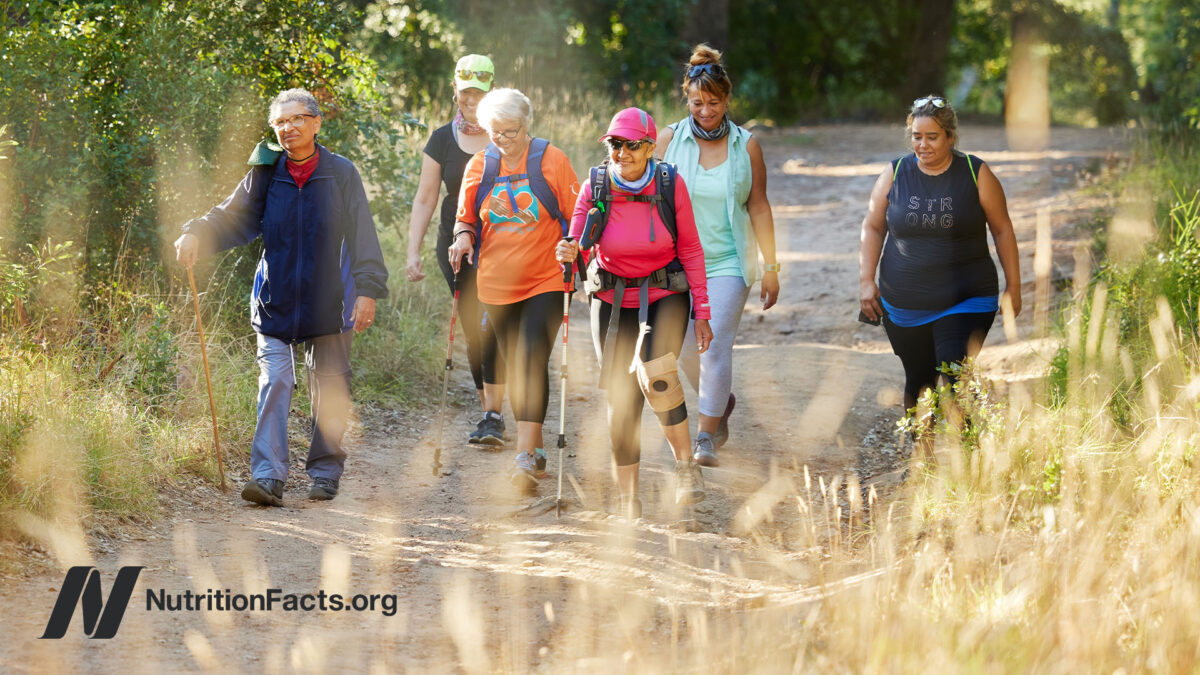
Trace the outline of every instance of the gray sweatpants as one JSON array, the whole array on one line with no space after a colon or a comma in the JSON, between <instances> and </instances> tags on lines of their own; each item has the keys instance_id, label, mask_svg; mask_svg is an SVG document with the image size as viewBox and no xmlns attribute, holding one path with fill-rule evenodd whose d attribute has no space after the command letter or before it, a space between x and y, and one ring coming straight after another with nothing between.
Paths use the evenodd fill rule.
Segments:
<instances>
[{"instance_id":1,"label":"gray sweatpants","mask_svg":"<svg viewBox=\"0 0 1200 675\"><path fill-rule=\"evenodd\" d=\"M750 289L741 276L708 277L707 285L711 315L710 326L713 332L713 340L705 354L698 354L694 330L694 321L689 321L680 359L680 365L692 386L699 394L699 414L717 418L724 414L732 386L732 362L734 341Z\"/></svg>"}]
</instances>

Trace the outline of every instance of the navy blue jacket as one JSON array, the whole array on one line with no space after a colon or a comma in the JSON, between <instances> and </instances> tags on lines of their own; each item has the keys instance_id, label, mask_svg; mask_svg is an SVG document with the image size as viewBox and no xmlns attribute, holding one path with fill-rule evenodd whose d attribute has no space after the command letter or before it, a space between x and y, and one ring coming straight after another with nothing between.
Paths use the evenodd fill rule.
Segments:
<instances>
[{"instance_id":1,"label":"navy blue jacket","mask_svg":"<svg viewBox=\"0 0 1200 675\"><path fill-rule=\"evenodd\" d=\"M286 155L282 155L274 166L253 166L230 196L204 216L188 222L182 230L199 238L201 252L219 251L242 245L262 235L265 247L256 272L251 299L251 322L256 332L292 343L352 330L351 316L357 295L379 299L387 296L387 273L365 191L356 167L347 159L318 145L319 164L302 189L298 187L286 168Z\"/></svg>"}]
</instances>

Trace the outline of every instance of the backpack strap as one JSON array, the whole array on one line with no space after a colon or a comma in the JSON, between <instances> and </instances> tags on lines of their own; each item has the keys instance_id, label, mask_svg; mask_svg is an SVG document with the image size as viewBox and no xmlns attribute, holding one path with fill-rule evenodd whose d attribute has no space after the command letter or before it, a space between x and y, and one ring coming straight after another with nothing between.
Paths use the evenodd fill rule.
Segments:
<instances>
[{"instance_id":1,"label":"backpack strap","mask_svg":"<svg viewBox=\"0 0 1200 675\"><path fill-rule=\"evenodd\" d=\"M896 159L894 164L893 183L896 181L900 168L901 164L903 160L903 157L899 157L901 158Z\"/></svg>"},{"instance_id":2,"label":"backpack strap","mask_svg":"<svg viewBox=\"0 0 1200 675\"><path fill-rule=\"evenodd\" d=\"M557 198L552 188L546 180L542 171L542 159L549 145L549 141L541 138L535 138L531 140L527 162L527 173L530 186L532 191L542 206L546 208L550 216L559 222L563 238L567 237L569 233L569 223L560 210Z\"/></svg>"},{"instance_id":3,"label":"backpack strap","mask_svg":"<svg viewBox=\"0 0 1200 675\"><path fill-rule=\"evenodd\" d=\"M477 264L482 238L482 205L491 193L496 181L500 166L500 153L494 143L489 143L484 154L484 167L475 197L474 210L476 218L474 244L474 259Z\"/></svg>"},{"instance_id":4,"label":"backpack strap","mask_svg":"<svg viewBox=\"0 0 1200 675\"><path fill-rule=\"evenodd\" d=\"M660 160L655 167L655 179L657 183L657 205L660 218L670 234L674 243L678 241L676 218L675 191L674 186L677 170L674 165Z\"/></svg>"},{"instance_id":5,"label":"backpack strap","mask_svg":"<svg viewBox=\"0 0 1200 675\"><path fill-rule=\"evenodd\" d=\"M978 181L977 174L974 167L970 154L964 152L964 155L966 158L970 172L972 176L974 184L978 187Z\"/></svg>"}]
</instances>

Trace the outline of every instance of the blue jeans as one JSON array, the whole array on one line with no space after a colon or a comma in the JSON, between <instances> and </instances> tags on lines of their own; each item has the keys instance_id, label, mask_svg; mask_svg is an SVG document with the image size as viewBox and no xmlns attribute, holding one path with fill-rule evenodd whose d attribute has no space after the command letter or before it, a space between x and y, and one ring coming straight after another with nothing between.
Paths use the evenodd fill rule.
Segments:
<instances>
[{"instance_id":1,"label":"blue jeans","mask_svg":"<svg viewBox=\"0 0 1200 675\"><path fill-rule=\"evenodd\" d=\"M311 477L337 479L342 475L346 456L341 444L350 410L350 367L349 358L353 332L324 336L304 342L304 354L313 423L306 470ZM259 389L256 427L251 450L251 469L253 478L286 480L289 462L287 423L295 382L295 372L291 345L281 340L260 334L257 338L257 361L259 368Z\"/></svg>"}]
</instances>

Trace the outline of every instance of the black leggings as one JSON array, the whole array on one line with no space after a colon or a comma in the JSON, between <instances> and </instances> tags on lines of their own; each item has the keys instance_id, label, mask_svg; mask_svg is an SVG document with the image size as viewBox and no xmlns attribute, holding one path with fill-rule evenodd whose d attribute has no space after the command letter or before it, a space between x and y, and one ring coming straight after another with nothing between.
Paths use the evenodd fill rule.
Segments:
<instances>
[{"instance_id":1,"label":"black leggings","mask_svg":"<svg viewBox=\"0 0 1200 675\"><path fill-rule=\"evenodd\" d=\"M923 389L935 387L940 373L937 368L943 363L961 362L969 356L977 355L995 318L996 312L951 314L924 325L909 327L898 326L885 316L883 323L894 353L901 359L905 372L905 383L904 392L906 409L914 407ZM946 376L953 383L954 377Z\"/></svg>"},{"instance_id":2,"label":"black leggings","mask_svg":"<svg viewBox=\"0 0 1200 675\"><path fill-rule=\"evenodd\" d=\"M611 372L603 385L607 392L609 425L613 456L617 466L627 466L640 462L641 417L644 403L644 395L638 383L637 374L628 372L639 333L638 310L634 308L621 308L618 321L616 343L613 347ZM687 294L672 294L648 305L648 322L652 329L643 340L642 359L647 362L671 352L679 356L688 324L690 300ZM613 305L593 296L590 307L592 336L598 357L601 361ZM686 404L682 403L666 413L655 413L663 426L671 426L687 420Z\"/></svg>"},{"instance_id":3,"label":"black leggings","mask_svg":"<svg viewBox=\"0 0 1200 675\"><path fill-rule=\"evenodd\" d=\"M466 340L466 348L469 366L476 390L481 390L485 382L492 384L505 384L504 359L498 352L494 334L477 297L476 269L463 261L458 278L459 290L458 318ZM437 248L440 253L437 257L440 269L452 294L454 289L454 275L445 252L451 244L448 233L444 239L439 232Z\"/></svg>"},{"instance_id":4,"label":"black leggings","mask_svg":"<svg viewBox=\"0 0 1200 675\"><path fill-rule=\"evenodd\" d=\"M517 422L544 423L548 403L549 389L548 363L557 333L563 317L563 292L546 292L509 305L492 305L480 302L480 306L488 313L499 351L509 371L509 397ZM486 379L487 384L496 384Z\"/></svg>"}]
</instances>

